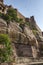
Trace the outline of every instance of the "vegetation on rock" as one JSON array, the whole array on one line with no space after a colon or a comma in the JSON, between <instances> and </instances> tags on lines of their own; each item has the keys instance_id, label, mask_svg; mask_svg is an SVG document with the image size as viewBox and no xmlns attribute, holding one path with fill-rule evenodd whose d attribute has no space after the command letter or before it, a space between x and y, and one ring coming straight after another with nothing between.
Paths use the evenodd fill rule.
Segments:
<instances>
[{"instance_id":1,"label":"vegetation on rock","mask_svg":"<svg viewBox=\"0 0 43 65\"><path fill-rule=\"evenodd\" d=\"M12 50L10 40L8 36L9 35L4 34L0 34L0 62L8 62L12 59L10 59L10 55L12 54Z\"/></svg>"},{"instance_id":2,"label":"vegetation on rock","mask_svg":"<svg viewBox=\"0 0 43 65\"><path fill-rule=\"evenodd\" d=\"M17 13L15 9L11 8L9 8L6 14L0 13L0 18L2 18L7 22L5 23L9 24L11 20L13 22L14 21L18 23L22 23L23 21L23 19L22 18L18 18L17 15Z\"/></svg>"},{"instance_id":3,"label":"vegetation on rock","mask_svg":"<svg viewBox=\"0 0 43 65\"><path fill-rule=\"evenodd\" d=\"M14 9L14 8L10 6L11 7L7 6L8 9L7 10L3 11L3 10L5 6L5 10L6 8L5 4L4 6L3 8L3 4L1 5L2 9L1 7L2 10L0 14L0 63L3 62L11 62L9 61L15 62L15 57L17 60L18 61L17 57L21 57L22 58L23 57L25 59L24 57L31 57L32 55L32 58L36 59L37 58L38 60L39 54L41 55L40 53L42 53L42 58L43 57L43 53L40 51L43 51L43 44L42 46L43 42L43 36L41 35L42 33L40 29L39 30L39 26L38 28L35 22L34 17L35 16L33 16L29 18L27 18L20 13L19 13L17 9ZM28 61L27 58L26 61ZM10 35L10 40L9 38ZM11 38L11 43L10 41ZM4 21L5 19L5 23ZM20 48L19 46L20 44ZM13 55L12 53L13 51ZM2 33L4 34L1 34Z\"/></svg>"}]
</instances>

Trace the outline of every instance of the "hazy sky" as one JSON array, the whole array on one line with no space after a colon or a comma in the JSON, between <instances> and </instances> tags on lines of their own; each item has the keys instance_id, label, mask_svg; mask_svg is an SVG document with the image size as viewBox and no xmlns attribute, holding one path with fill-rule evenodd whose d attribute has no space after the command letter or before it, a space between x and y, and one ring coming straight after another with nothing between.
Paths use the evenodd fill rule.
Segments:
<instances>
[{"instance_id":1,"label":"hazy sky","mask_svg":"<svg viewBox=\"0 0 43 65\"><path fill-rule=\"evenodd\" d=\"M25 17L29 17L33 15L34 16L37 23L41 30L43 31L43 0L4 0L4 3L10 5L11 5L19 10Z\"/></svg>"}]
</instances>

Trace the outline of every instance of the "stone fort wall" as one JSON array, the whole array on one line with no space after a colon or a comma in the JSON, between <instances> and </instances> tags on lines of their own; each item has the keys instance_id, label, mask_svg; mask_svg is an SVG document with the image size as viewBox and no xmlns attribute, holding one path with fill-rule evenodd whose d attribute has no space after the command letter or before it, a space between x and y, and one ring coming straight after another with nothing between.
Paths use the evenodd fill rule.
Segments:
<instances>
[{"instance_id":1,"label":"stone fort wall","mask_svg":"<svg viewBox=\"0 0 43 65\"><path fill-rule=\"evenodd\" d=\"M25 21L25 16L24 16L16 9L15 8L17 15L17 17L23 19L24 23Z\"/></svg>"}]
</instances>

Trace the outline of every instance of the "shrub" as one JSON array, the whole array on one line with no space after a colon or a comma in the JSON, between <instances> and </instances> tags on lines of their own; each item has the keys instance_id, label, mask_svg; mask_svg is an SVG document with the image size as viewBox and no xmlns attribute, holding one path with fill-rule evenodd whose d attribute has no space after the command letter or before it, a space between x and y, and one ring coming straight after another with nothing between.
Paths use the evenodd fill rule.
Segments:
<instances>
[{"instance_id":1,"label":"shrub","mask_svg":"<svg viewBox=\"0 0 43 65\"><path fill-rule=\"evenodd\" d=\"M30 22L26 22L26 25L30 26Z\"/></svg>"},{"instance_id":2,"label":"shrub","mask_svg":"<svg viewBox=\"0 0 43 65\"><path fill-rule=\"evenodd\" d=\"M23 19L21 17L19 20L19 23L23 23Z\"/></svg>"},{"instance_id":3,"label":"shrub","mask_svg":"<svg viewBox=\"0 0 43 65\"><path fill-rule=\"evenodd\" d=\"M6 19L6 23L9 24L11 20L13 22L14 19L16 21L14 22L21 23L23 22L23 19L17 17L17 11L15 9L11 8L9 8L6 14L4 14L0 13L0 17L4 19L5 21Z\"/></svg>"},{"instance_id":4,"label":"shrub","mask_svg":"<svg viewBox=\"0 0 43 65\"><path fill-rule=\"evenodd\" d=\"M15 9L11 8L9 8L7 13L10 17L11 15L12 20L16 20L17 16L17 13Z\"/></svg>"},{"instance_id":5,"label":"shrub","mask_svg":"<svg viewBox=\"0 0 43 65\"><path fill-rule=\"evenodd\" d=\"M7 20L5 21L10 21L12 17L7 14L4 14L3 17L3 19Z\"/></svg>"},{"instance_id":6,"label":"shrub","mask_svg":"<svg viewBox=\"0 0 43 65\"><path fill-rule=\"evenodd\" d=\"M9 37L7 36L9 35L4 34L0 34L0 45L3 45L4 47L5 48L0 48L0 62L6 62L10 61L10 55L12 54L12 50Z\"/></svg>"}]
</instances>

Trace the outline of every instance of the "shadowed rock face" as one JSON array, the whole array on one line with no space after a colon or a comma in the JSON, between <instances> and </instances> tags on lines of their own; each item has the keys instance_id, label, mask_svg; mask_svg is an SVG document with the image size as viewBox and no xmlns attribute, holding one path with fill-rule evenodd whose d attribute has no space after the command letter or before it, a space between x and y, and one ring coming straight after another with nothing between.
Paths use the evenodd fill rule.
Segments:
<instances>
[{"instance_id":1,"label":"shadowed rock face","mask_svg":"<svg viewBox=\"0 0 43 65\"><path fill-rule=\"evenodd\" d=\"M18 57L33 57L32 54L32 49L30 45L28 44L29 45L21 44L15 44L15 46ZM19 52L19 53L18 54L18 52Z\"/></svg>"}]
</instances>

